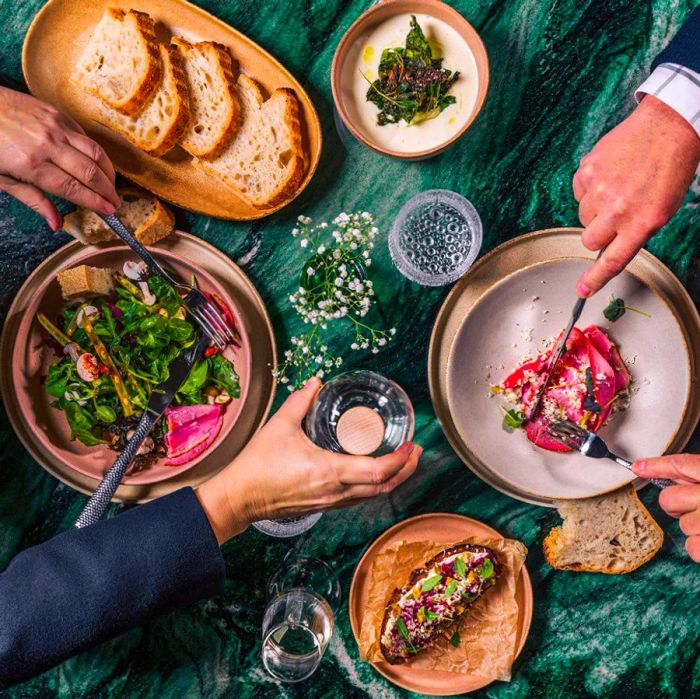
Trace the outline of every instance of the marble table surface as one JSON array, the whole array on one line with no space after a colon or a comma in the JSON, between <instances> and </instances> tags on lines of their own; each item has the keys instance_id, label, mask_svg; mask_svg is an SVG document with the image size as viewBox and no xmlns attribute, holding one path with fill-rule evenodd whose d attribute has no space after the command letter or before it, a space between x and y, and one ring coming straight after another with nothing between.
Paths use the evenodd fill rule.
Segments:
<instances>
[{"instance_id":1,"label":"marble table surface","mask_svg":"<svg viewBox=\"0 0 700 699\"><path fill-rule=\"evenodd\" d=\"M392 268L384 238L402 202L423 189L442 187L462 192L476 205L484 224L484 251L526 231L578 223L570 182L578 161L600 137L634 107L633 93L652 61L696 3L686 0L463 0L452 3L474 24L486 43L491 63L491 86L484 109L469 132L454 149L425 163L404 163L387 159L354 142L341 142L334 128L329 73L335 45L349 25L370 3L360 0L197 0L200 4L268 49L299 78L315 102L323 124L324 150L320 167L309 189L287 209L263 221L237 224L177 211L178 225L218 247L240 263L266 300L281 347L300 327L286 299L296 285L301 252L289 233L299 213L323 220L345 210L367 209L376 214L382 234L376 260L381 317L398 329L399 341L378 355L348 354L349 367L373 367L396 379L409 393L417 410L417 439L426 449L418 474L388 498L325 516L298 548L334 563L346 598L354 567L367 544L394 522L412 515L434 511L456 512L478 518L529 546L527 564L534 584L535 612L530 636L509 683L495 683L474 696L516 699L522 697L700 697L700 568L687 558L678 524L659 511L654 492L647 488L642 497L667 534L662 550L650 564L625 577L553 571L543 560L541 541L557 519L556 512L512 500L482 483L454 456L432 411L426 380L427 347L433 319L448 289L426 289L406 281ZM8 697L301 697L311 698L368 697L386 699L413 696L389 683L360 660L344 605L339 613L335 636L316 675L298 687L277 685L267 677L260 664L260 628L264 604L263 584L289 547L251 530L224 546L228 577L226 595L162 617L81 655L3 694ZM2 415L0 425L0 568L18 552L70 526L86 500L57 481L28 456ZM52 234L39 217L3 195L0 199L0 313L5 314L21 283L39 262L68 239L65 234ZM694 187L679 213L649 245L700 301L700 188ZM41 0L0 1L0 80L22 89L21 44ZM333 343L343 347L344 337L338 333ZM697 433L689 448L697 452Z\"/></svg>"}]
</instances>

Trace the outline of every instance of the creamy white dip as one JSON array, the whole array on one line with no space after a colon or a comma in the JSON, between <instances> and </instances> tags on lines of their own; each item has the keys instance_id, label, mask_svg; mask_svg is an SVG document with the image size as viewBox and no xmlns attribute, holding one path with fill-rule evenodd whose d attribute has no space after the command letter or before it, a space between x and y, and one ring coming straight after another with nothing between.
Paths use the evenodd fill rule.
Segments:
<instances>
[{"instance_id":1,"label":"creamy white dip","mask_svg":"<svg viewBox=\"0 0 700 699\"><path fill-rule=\"evenodd\" d=\"M353 125L369 140L384 148L404 153L414 153L427 150L443 144L459 132L474 110L478 89L478 78L476 62L471 49L458 32L441 20L424 14L417 14L416 18L431 47L434 58L443 57L442 68L460 72L460 76L448 93L456 98L456 103L447 107L435 118L410 126L403 120L396 124L377 125L378 107L365 99L369 86L378 76L377 72L383 49L404 46L410 27L410 14L400 14L367 29L352 46L344 63L341 84L343 102Z\"/></svg>"}]
</instances>

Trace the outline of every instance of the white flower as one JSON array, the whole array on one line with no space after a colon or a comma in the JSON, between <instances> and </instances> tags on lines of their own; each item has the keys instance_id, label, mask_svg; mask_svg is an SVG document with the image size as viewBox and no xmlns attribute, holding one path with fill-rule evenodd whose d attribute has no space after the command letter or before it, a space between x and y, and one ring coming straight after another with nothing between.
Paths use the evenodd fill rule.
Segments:
<instances>
[{"instance_id":1,"label":"white flower","mask_svg":"<svg viewBox=\"0 0 700 699\"><path fill-rule=\"evenodd\" d=\"M378 339L377 343L379 346L383 346L386 345L387 341L386 338L382 337Z\"/></svg>"},{"instance_id":2,"label":"white flower","mask_svg":"<svg viewBox=\"0 0 700 699\"><path fill-rule=\"evenodd\" d=\"M292 358L292 351L290 350L286 350L284 354L286 360L291 360Z\"/></svg>"},{"instance_id":3,"label":"white flower","mask_svg":"<svg viewBox=\"0 0 700 699\"><path fill-rule=\"evenodd\" d=\"M368 259L370 254L368 250L364 250L362 254L363 258Z\"/></svg>"},{"instance_id":4,"label":"white flower","mask_svg":"<svg viewBox=\"0 0 700 699\"><path fill-rule=\"evenodd\" d=\"M350 243L350 248L351 250L355 250L358 248L357 243L353 241L353 242Z\"/></svg>"},{"instance_id":5,"label":"white flower","mask_svg":"<svg viewBox=\"0 0 700 699\"><path fill-rule=\"evenodd\" d=\"M323 254L326 250L326 249L325 245L320 245L317 249L318 254Z\"/></svg>"},{"instance_id":6,"label":"white flower","mask_svg":"<svg viewBox=\"0 0 700 699\"><path fill-rule=\"evenodd\" d=\"M326 345L322 345L321 344L320 351L325 353L326 352L328 351L328 347Z\"/></svg>"},{"instance_id":7,"label":"white flower","mask_svg":"<svg viewBox=\"0 0 700 699\"><path fill-rule=\"evenodd\" d=\"M339 287L343 285L343 281L342 277L337 277L334 281L335 286Z\"/></svg>"},{"instance_id":8,"label":"white flower","mask_svg":"<svg viewBox=\"0 0 700 699\"><path fill-rule=\"evenodd\" d=\"M322 370L318 370L315 375L319 378L323 378L325 376L325 372Z\"/></svg>"},{"instance_id":9,"label":"white flower","mask_svg":"<svg viewBox=\"0 0 700 699\"><path fill-rule=\"evenodd\" d=\"M353 342L351 345L351 349L354 350L358 350L359 348L359 346L357 342Z\"/></svg>"},{"instance_id":10,"label":"white flower","mask_svg":"<svg viewBox=\"0 0 700 699\"><path fill-rule=\"evenodd\" d=\"M373 347L371 351L372 351L372 354L377 354L379 351L379 349L375 347Z\"/></svg>"},{"instance_id":11,"label":"white flower","mask_svg":"<svg viewBox=\"0 0 700 699\"><path fill-rule=\"evenodd\" d=\"M340 251L338 250L334 250L333 253L333 258L336 259L340 259L341 255Z\"/></svg>"},{"instance_id":12,"label":"white flower","mask_svg":"<svg viewBox=\"0 0 700 699\"><path fill-rule=\"evenodd\" d=\"M287 384L289 381L288 377L284 376L280 377L280 383L285 384Z\"/></svg>"},{"instance_id":13,"label":"white flower","mask_svg":"<svg viewBox=\"0 0 700 699\"><path fill-rule=\"evenodd\" d=\"M306 289L305 288L300 286L298 290L298 294L303 297L306 293Z\"/></svg>"},{"instance_id":14,"label":"white flower","mask_svg":"<svg viewBox=\"0 0 700 699\"><path fill-rule=\"evenodd\" d=\"M299 235L299 230L298 228L294 228L292 231L292 235L295 237Z\"/></svg>"},{"instance_id":15,"label":"white flower","mask_svg":"<svg viewBox=\"0 0 700 699\"><path fill-rule=\"evenodd\" d=\"M303 354L306 355L308 354L309 350L307 346L303 346L301 349Z\"/></svg>"},{"instance_id":16,"label":"white flower","mask_svg":"<svg viewBox=\"0 0 700 699\"><path fill-rule=\"evenodd\" d=\"M329 359L324 362L324 366L328 368L332 367L333 365L333 361Z\"/></svg>"},{"instance_id":17,"label":"white flower","mask_svg":"<svg viewBox=\"0 0 700 699\"><path fill-rule=\"evenodd\" d=\"M309 242L307 239L303 238L300 241L300 245L302 248L306 248L307 247Z\"/></svg>"},{"instance_id":18,"label":"white flower","mask_svg":"<svg viewBox=\"0 0 700 699\"><path fill-rule=\"evenodd\" d=\"M308 267L306 270L306 272L308 276L312 276L313 275L315 271L313 267Z\"/></svg>"},{"instance_id":19,"label":"white flower","mask_svg":"<svg viewBox=\"0 0 700 699\"><path fill-rule=\"evenodd\" d=\"M389 330L391 331L389 331L392 336L396 334L396 328L394 327Z\"/></svg>"},{"instance_id":20,"label":"white flower","mask_svg":"<svg viewBox=\"0 0 700 699\"><path fill-rule=\"evenodd\" d=\"M322 222L319 227L322 229L324 229L328 227L328 226L327 222Z\"/></svg>"},{"instance_id":21,"label":"white flower","mask_svg":"<svg viewBox=\"0 0 700 699\"><path fill-rule=\"evenodd\" d=\"M321 364L324 361L322 356L321 355L317 355L314 359L317 364Z\"/></svg>"},{"instance_id":22,"label":"white flower","mask_svg":"<svg viewBox=\"0 0 700 699\"><path fill-rule=\"evenodd\" d=\"M343 361L342 356L341 358L340 356L336 358L335 363L336 367L338 367L342 365Z\"/></svg>"}]
</instances>

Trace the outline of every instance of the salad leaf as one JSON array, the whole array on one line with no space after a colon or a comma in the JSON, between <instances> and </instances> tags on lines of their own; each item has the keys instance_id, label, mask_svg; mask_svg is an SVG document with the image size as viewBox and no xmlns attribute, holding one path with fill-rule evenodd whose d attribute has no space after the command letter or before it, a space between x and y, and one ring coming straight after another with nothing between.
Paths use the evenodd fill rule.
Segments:
<instances>
[{"instance_id":1,"label":"salad leaf","mask_svg":"<svg viewBox=\"0 0 700 699\"><path fill-rule=\"evenodd\" d=\"M223 355L218 354L208 359L210 369L209 374L209 379L214 383L221 388L225 388L232 397L237 398L240 396L240 391L239 378L232 363L226 359Z\"/></svg>"},{"instance_id":2,"label":"salad leaf","mask_svg":"<svg viewBox=\"0 0 700 699\"><path fill-rule=\"evenodd\" d=\"M92 415L83 407L74 401L66 402L64 409L67 421L71 429L71 439L77 439L87 446L95 446L106 442L93 434L92 430L95 426L96 422Z\"/></svg>"},{"instance_id":3,"label":"salad leaf","mask_svg":"<svg viewBox=\"0 0 700 699\"><path fill-rule=\"evenodd\" d=\"M208 360L199 360L192 368L185 381L181 386L178 392L179 395L185 396L192 401L194 405L202 402L201 392L207 380L208 372Z\"/></svg>"},{"instance_id":4,"label":"salad leaf","mask_svg":"<svg viewBox=\"0 0 700 699\"><path fill-rule=\"evenodd\" d=\"M446 586L445 593L448 596L450 596L456 591L458 583L454 580L453 580Z\"/></svg>"},{"instance_id":5,"label":"salad leaf","mask_svg":"<svg viewBox=\"0 0 700 699\"><path fill-rule=\"evenodd\" d=\"M396 622L398 631L403 638L408 639L409 637L409 633L403 617L399 615Z\"/></svg>"},{"instance_id":6,"label":"salad leaf","mask_svg":"<svg viewBox=\"0 0 700 699\"><path fill-rule=\"evenodd\" d=\"M629 310L640 314L650 319L652 315L639 309L629 306L627 306L622 298L611 296L608 304L603 311L603 314L606 319L611 322L615 322Z\"/></svg>"},{"instance_id":7,"label":"salad leaf","mask_svg":"<svg viewBox=\"0 0 700 699\"><path fill-rule=\"evenodd\" d=\"M156 296L158 305L166 310L169 316L175 315L182 304L182 300L171 284L159 276L155 275L148 278L148 285L152 293Z\"/></svg>"},{"instance_id":8,"label":"salad leaf","mask_svg":"<svg viewBox=\"0 0 700 699\"><path fill-rule=\"evenodd\" d=\"M465 577L467 573L466 565L461 557L455 557L453 565L455 573L461 577Z\"/></svg>"},{"instance_id":9,"label":"salad leaf","mask_svg":"<svg viewBox=\"0 0 700 699\"><path fill-rule=\"evenodd\" d=\"M95 410L95 416L97 420L106 424L110 424L116 421L117 417L115 410L109 406L105 405L98 405Z\"/></svg>"},{"instance_id":10,"label":"salad leaf","mask_svg":"<svg viewBox=\"0 0 700 699\"><path fill-rule=\"evenodd\" d=\"M433 589L436 585L442 581L442 577L439 573L426 579L422 584L421 588L423 592L427 592Z\"/></svg>"},{"instance_id":11,"label":"salad leaf","mask_svg":"<svg viewBox=\"0 0 700 699\"><path fill-rule=\"evenodd\" d=\"M525 416L524 413L512 409L508 410L501 406L504 413L502 426L504 430L510 432L522 426L525 420Z\"/></svg>"},{"instance_id":12,"label":"salad leaf","mask_svg":"<svg viewBox=\"0 0 700 699\"><path fill-rule=\"evenodd\" d=\"M438 619L439 615L433 611L429 609L427 609L425 613L427 619L434 621Z\"/></svg>"},{"instance_id":13,"label":"salad leaf","mask_svg":"<svg viewBox=\"0 0 700 699\"><path fill-rule=\"evenodd\" d=\"M62 398L66 392L69 383L78 379L77 374L72 363L63 362L51 365L48 370L45 386L46 392L50 395L57 398Z\"/></svg>"},{"instance_id":14,"label":"salad leaf","mask_svg":"<svg viewBox=\"0 0 700 699\"><path fill-rule=\"evenodd\" d=\"M482 578L487 579L491 577L494 573L494 567L492 561L488 558L486 558L483 563L481 567L481 574L480 572Z\"/></svg>"}]
</instances>

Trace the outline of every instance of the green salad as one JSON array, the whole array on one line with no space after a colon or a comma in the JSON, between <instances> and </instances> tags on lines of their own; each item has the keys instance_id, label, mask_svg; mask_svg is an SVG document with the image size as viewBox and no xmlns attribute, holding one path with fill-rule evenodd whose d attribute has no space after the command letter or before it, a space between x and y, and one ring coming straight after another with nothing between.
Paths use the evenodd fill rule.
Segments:
<instances>
[{"instance_id":1,"label":"green salad","mask_svg":"<svg viewBox=\"0 0 700 699\"><path fill-rule=\"evenodd\" d=\"M168 282L157 276L142 276L135 281L120 273L113 273L114 294L82 302L67 302L55 323L39 312L38 319L51 338L60 345L46 375L45 390L53 399L50 405L63 411L71 431L71 437L88 446L107 444L119 450L123 447L146 406L152 388L168 378L168 365L182 350L192 345L197 339L196 327L187 319L181 297ZM227 402L240 396L239 378L232 363L213 346L209 346L202 357L193 367L174 399L173 405L196 405ZM162 419L152 433L153 447L148 457L151 461L164 452L163 439L166 428ZM233 319L228 308L216 298L218 306L234 328Z\"/></svg>"}]
</instances>

